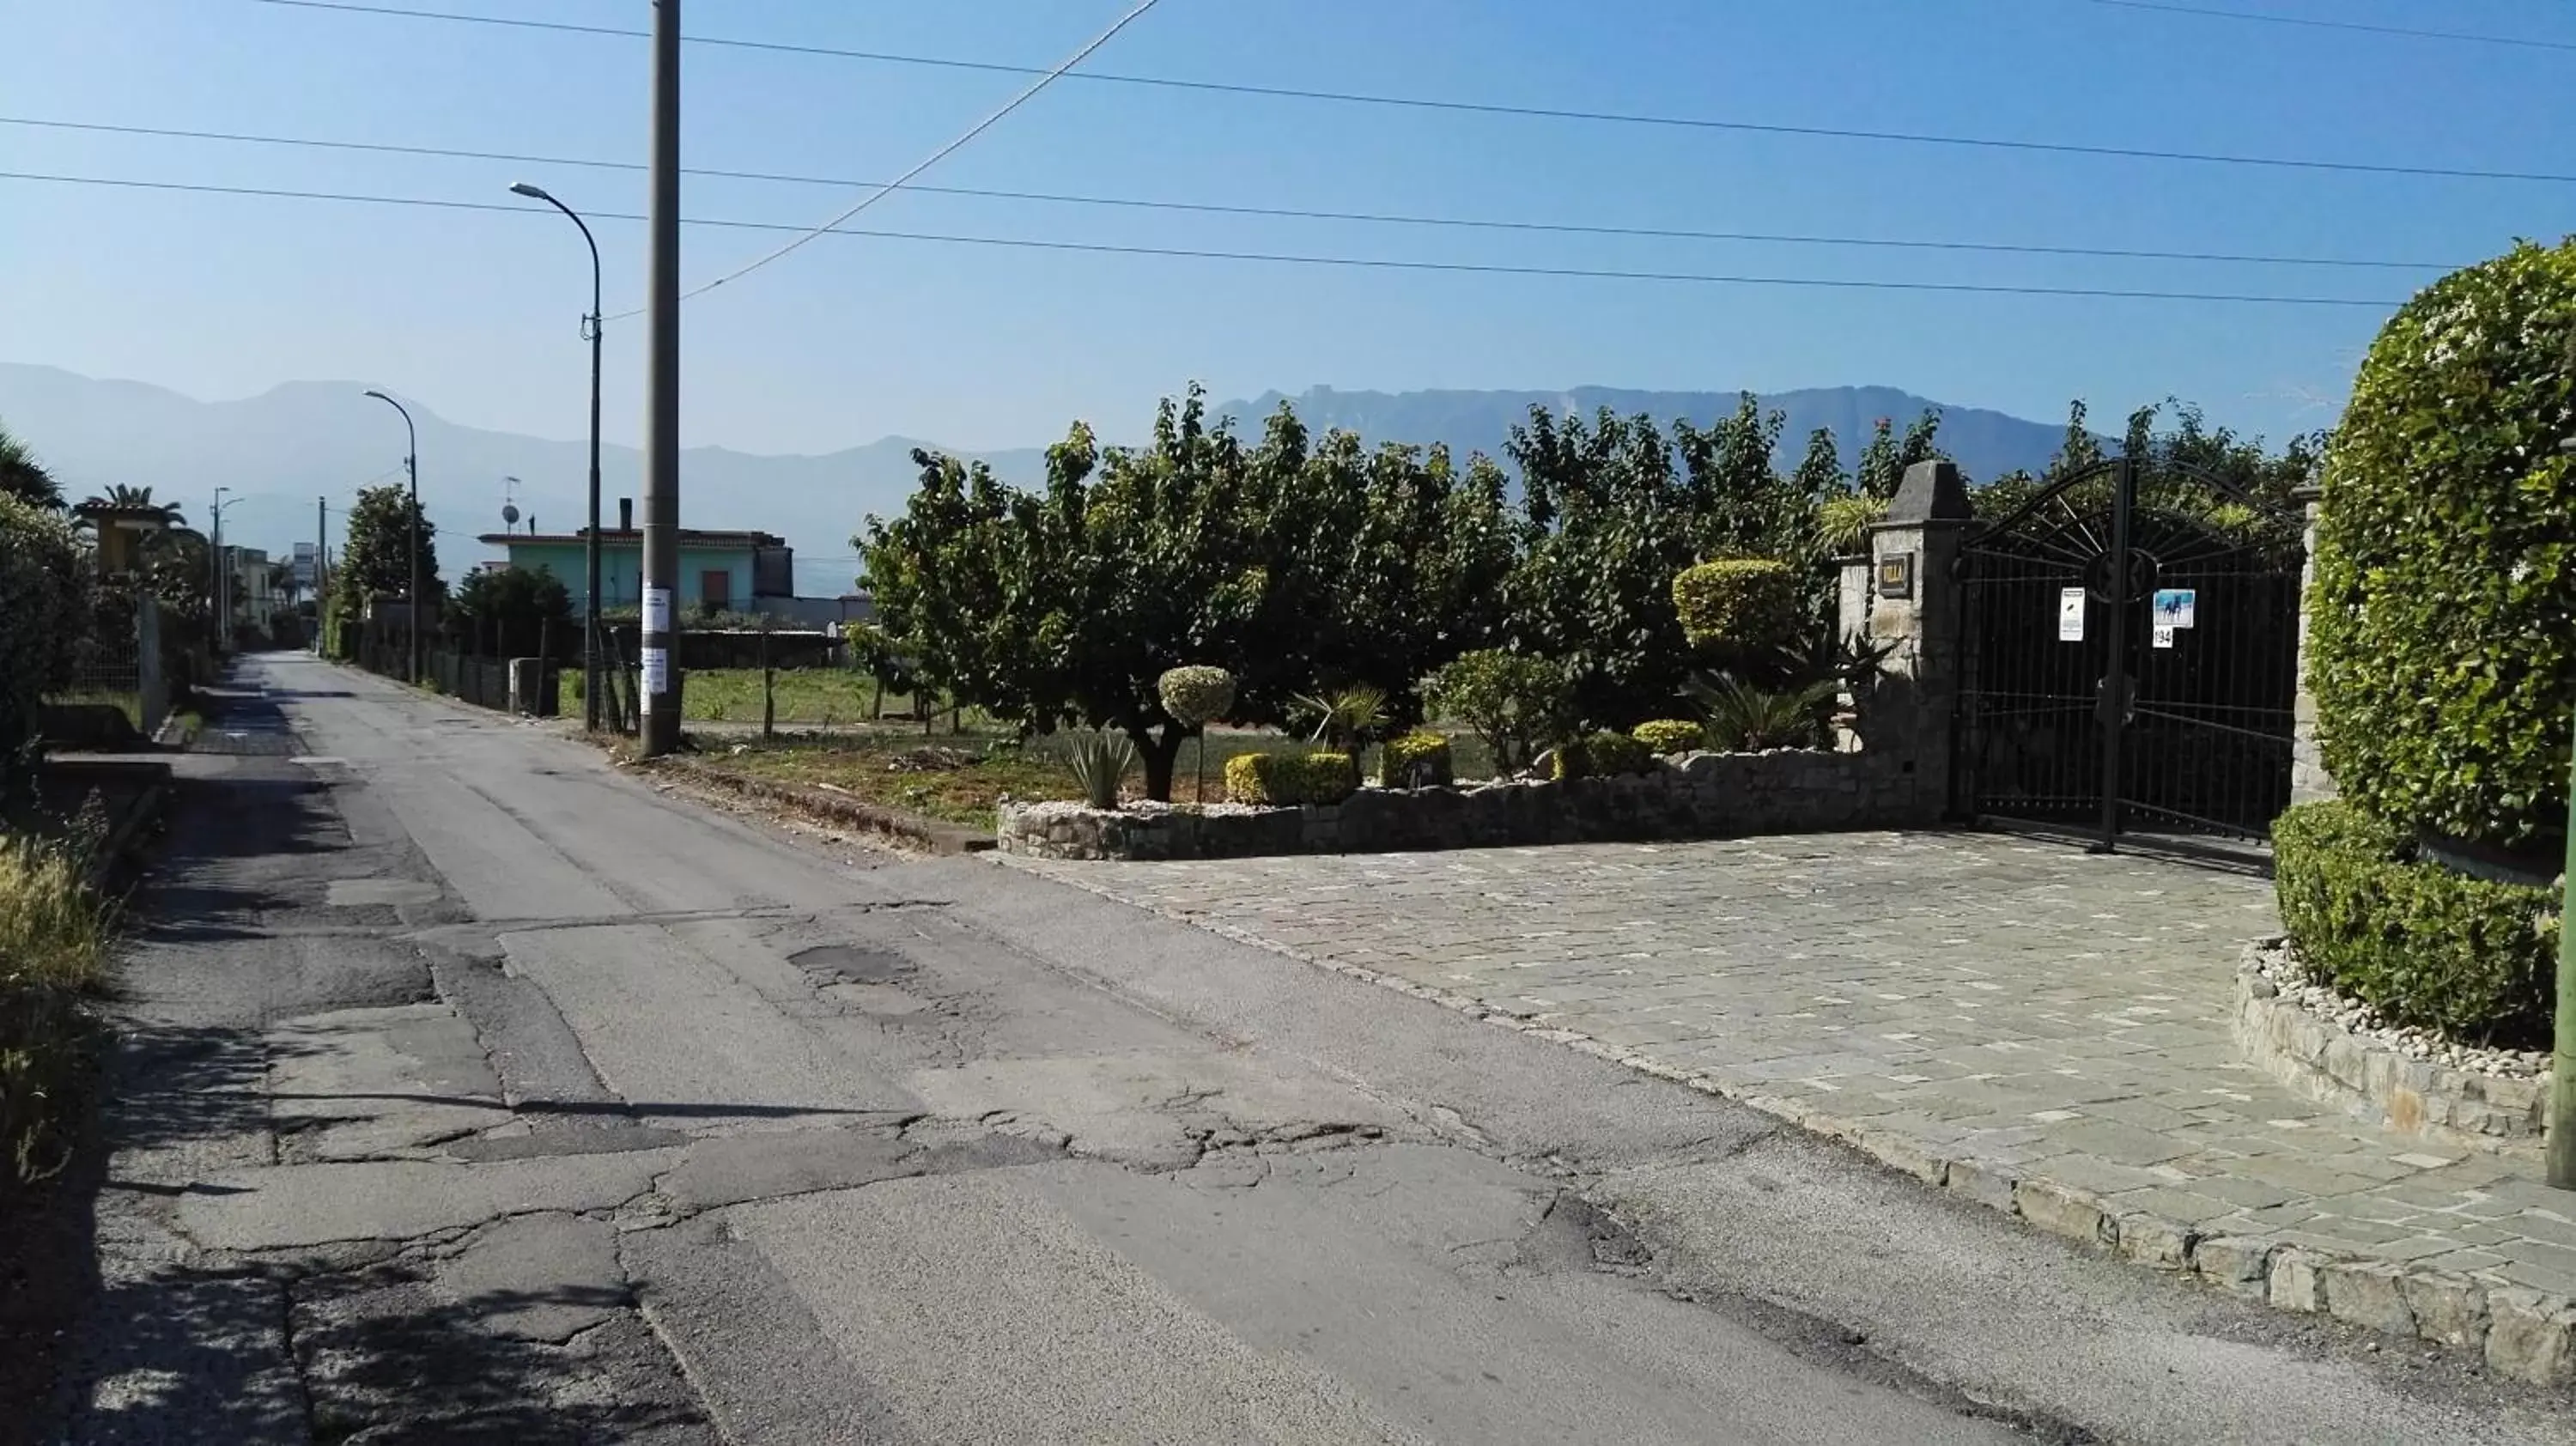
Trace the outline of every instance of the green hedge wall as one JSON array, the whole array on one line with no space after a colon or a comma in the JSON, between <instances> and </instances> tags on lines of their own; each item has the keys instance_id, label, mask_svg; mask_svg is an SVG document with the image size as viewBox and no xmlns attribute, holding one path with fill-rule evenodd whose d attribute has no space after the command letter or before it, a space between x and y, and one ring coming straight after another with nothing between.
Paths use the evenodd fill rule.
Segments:
<instances>
[{"instance_id":1,"label":"green hedge wall","mask_svg":"<svg viewBox=\"0 0 2576 1446\"><path fill-rule=\"evenodd\" d=\"M2306 965L2340 991L2373 1004L2395 1022L2432 1028L2458 1039L2544 1048L2552 1029L2557 922L2549 890L2467 877L2435 863L2410 858L2401 831L2340 800L2295 806L2273 824L2276 888L2281 918Z\"/></svg>"},{"instance_id":2,"label":"green hedge wall","mask_svg":"<svg viewBox=\"0 0 2576 1446\"><path fill-rule=\"evenodd\" d=\"M2453 837L2510 846L2546 837L2564 825L2571 709L2576 711L2576 459L2556 449L2576 423L2576 242L2549 248L2530 245L2438 281L2399 310L2370 350L2326 457L2310 611L2309 671L2324 758L2343 795L2373 815Z\"/></svg>"}]
</instances>

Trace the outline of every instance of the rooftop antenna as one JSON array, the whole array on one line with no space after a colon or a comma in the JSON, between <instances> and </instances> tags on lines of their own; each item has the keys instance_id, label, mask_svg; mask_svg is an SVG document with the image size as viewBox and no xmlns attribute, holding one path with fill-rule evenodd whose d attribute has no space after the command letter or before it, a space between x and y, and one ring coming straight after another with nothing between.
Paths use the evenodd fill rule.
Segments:
<instances>
[{"instance_id":1,"label":"rooftop antenna","mask_svg":"<svg viewBox=\"0 0 2576 1446\"><path fill-rule=\"evenodd\" d=\"M520 479L514 476L504 476L504 503L502 514L505 524L505 533L515 526L521 516L512 498L512 490L520 484ZM533 521L530 527L533 533Z\"/></svg>"}]
</instances>

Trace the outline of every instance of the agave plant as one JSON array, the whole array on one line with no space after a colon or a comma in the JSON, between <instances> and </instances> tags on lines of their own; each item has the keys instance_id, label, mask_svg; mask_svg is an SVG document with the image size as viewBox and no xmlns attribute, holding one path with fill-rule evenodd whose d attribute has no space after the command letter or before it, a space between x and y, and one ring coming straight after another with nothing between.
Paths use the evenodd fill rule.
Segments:
<instances>
[{"instance_id":1,"label":"agave plant","mask_svg":"<svg viewBox=\"0 0 2576 1446\"><path fill-rule=\"evenodd\" d=\"M1090 807L1107 810L1117 808L1121 781L1136 758L1133 742L1122 734L1096 731L1077 735L1071 739L1067 752L1069 765Z\"/></svg>"},{"instance_id":2,"label":"agave plant","mask_svg":"<svg viewBox=\"0 0 2576 1446\"><path fill-rule=\"evenodd\" d=\"M1684 688L1705 710L1711 744L1724 750L1747 751L1812 746L1821 735L1825 710L1835 701L1839 686L1830 680L1777 690L1754 687L1728 673L1714 679L1694 678Z\"/></svg>"}]
</instances>

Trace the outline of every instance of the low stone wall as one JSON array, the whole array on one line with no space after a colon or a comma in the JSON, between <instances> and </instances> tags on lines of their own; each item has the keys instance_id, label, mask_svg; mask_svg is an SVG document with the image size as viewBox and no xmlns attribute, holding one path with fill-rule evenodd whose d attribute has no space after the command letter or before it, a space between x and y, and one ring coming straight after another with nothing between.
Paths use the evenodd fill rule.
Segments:
<instances>
[{"instance_id":1,"label":"low stone wall","mask_svg":"<svg viewBox=\"0 0 2576 1446\"><path fill-rule=\"evenodd\" d=\"M1928 824L1937 818L1942 801L1923 797L1911 761L1868 752L1780 751L1744 754L1697 753L1660 759L1651 774L1555 781L1511 781L1415 789L1364 788L1339 805L1271 808L1219 804L1200 809L1136 803L1111 812L1068 803L1006 804L999 813L999 848L1006 853L1057 859L1195 859L1302 853L1412 852L1472 847L1703 838Z\"/></svg>"},{"instance_id":2,"label":"low stone wall","mask_svg":"<svg viewBox=\"0 0 2576 1446\"><path fill-rule=\"evenodd\" d=\"M2233 1023L2237 1045L2247 1059L2296 1092L2401 1133L2489 1150L2539 1146L2544 1134L2546 1082L2454 1067L2407 1055L2385 1043L2352 1032L2286 996L2256 963L2260 943L2250 946L2237 974Z\"/></svg>"}]
</instances>

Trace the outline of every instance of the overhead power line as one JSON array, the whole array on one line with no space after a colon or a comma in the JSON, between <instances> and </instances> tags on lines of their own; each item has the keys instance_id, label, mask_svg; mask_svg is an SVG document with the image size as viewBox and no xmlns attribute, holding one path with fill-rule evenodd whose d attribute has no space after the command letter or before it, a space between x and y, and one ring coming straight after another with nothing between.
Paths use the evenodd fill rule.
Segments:
<instances>
[{"instance_id":1,"label":"overhead power line","mask_svg":"<svg viewBox=\"0 0 2576 1446\"><path fill-rule=\"evenodd\" d=\"M829 220L748 263L678 295L683 303L767 266L845 222L959 150L1026 103L1103 46L1157 4L1159 0L1139 0L1109 26L987 116L890 182L885 183ZM637 307L608 318L621 320L640 314L645 308Z\"/></svg>"},{"instance_id":2,"label":"overhead power line","mask_svg":"<svg viewBox=\"0 0 2576 1446\"><path fill-rule=\"evenodd\" d=\"M2158 0L2089 0L2094 4L2124 9L2305 28L2346 31L2397 37L2559 51L2576 52L2576 42L2413 28L2361 22L2230 10Z\"/></svg>"},{"instance_id":3,"label":"overhead power line","mask_svg":"<svg viewBox=\"0 0 2576 1446\"><path fill-rule=\"evenodd\" d=\"M1836 289L2393 309L2396 299L1884 279L1855 279L1503 264L1078 242L1063 240L835 227L817 234L938 244L1090 254L1197 259L1418 272L1816 289ZM454 211L552 215L549 209L490 202L0 171L1 180L281 199L402 206ZM791 224L701 217L682 219L685 225L764 231L804 231L810 228ZM643 221L641 214L584 211L593 220Z\"/></svg>"},{"instance_id":4,"label":"overhead power line","mask_svg":"<svg viewBox=\"0 0 2576 1446\"><path fill-rule=\"evenodd\" d=\"M893 187L909 193L1067 205L1249 217L1589 236L2146 260L2392 270L2449 271L2461 263L2132 248L1716 230L1243 205L906 183ZM312 138L188 130L0 116L0 124L98 133L633 172L647 169L644 163ZM880 186L887 183L839 178L685 166L684 174L709 178L841 188Z\"/></svg>"},{"instance_id":5,"label":"overhead power line","mask_svg":"<svg viewBox=\"0 0 2576 1446\"><path fill-rule=\"evenodd\" d=\"M2339 173L2576 185L2576 174L2256 155L1867 129L1536 106L1085 71L1067 78L1094 83L1429 111L1930 146ZM302 9L601 36L643 38L645 30L357 3L353 0L251 0L256 3ZM715 36L684 36L684 44L1002 74L1043 75L1042 67Z\"/></svg>"}]
</instances>

